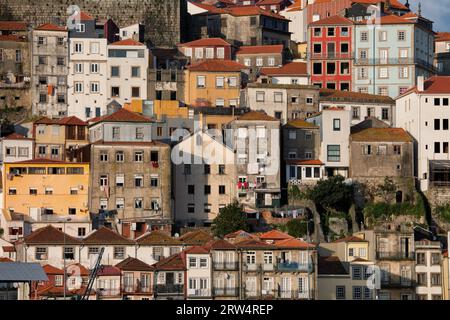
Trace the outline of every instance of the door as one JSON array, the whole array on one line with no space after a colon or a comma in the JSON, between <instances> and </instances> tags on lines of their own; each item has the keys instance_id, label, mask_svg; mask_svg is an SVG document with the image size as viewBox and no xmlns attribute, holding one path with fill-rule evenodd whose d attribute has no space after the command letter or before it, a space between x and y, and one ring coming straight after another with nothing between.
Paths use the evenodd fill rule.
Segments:
<instances>
[{"instance_id":1,"label":"door","mask_svg":"<svg viewBox=\"0 0 450 320\"><path fill-rule=\"evenodd\" d=\"M388 62L388 50L386 49L380 49L379 54L380 52L380 63L383 64L387 64Z\"/></svg>"},{"instance_id":2,"label":"door","mask_svg":"<svg viewBox=\"0 0 450 320\"><path fill-rule=\"evenodd\" d=\"M174 285L174 273L170 272L168 273L166 273L166 285Z\"/></svg>"},{"instance_id":3,"label":"door","mask_svg":"<svg viewBox=\"0 0 450 320\"><path fill-rule=\"evenodd\" d=\"M291 285L290 278L288 277L283 277L281 283L281 298L291 298Z\"/></svg>"}]
</instances>

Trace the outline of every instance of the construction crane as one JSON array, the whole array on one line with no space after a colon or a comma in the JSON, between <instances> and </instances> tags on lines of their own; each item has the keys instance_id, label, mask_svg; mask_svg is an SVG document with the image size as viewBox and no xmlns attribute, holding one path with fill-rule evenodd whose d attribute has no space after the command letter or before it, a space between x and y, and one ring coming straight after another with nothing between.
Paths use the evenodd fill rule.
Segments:
<instances>
[{"instance_id":1,"label":"construction crane","mask_svg":"<svg viewBox=\"0 0 450 320\"><path fill-rule=\"evenodd\" d=\"M84 296L81 296L80 300L88 300L95 280L98 272L102 266L101 267L101 262L104 251L104 247L102 247L98 255L97 260L94 267L91 271L89 276L89 280L85 291L83 295Z\"/></svg>"}]
</instances>

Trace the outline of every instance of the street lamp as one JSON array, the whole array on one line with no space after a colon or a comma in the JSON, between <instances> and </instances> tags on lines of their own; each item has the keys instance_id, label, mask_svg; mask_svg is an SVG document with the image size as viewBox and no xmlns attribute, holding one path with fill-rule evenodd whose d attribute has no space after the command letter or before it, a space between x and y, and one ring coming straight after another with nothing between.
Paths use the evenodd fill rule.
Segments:
<instances>
[{"instance_id":1,"label":"street lamp","mask_svg":"<svg viewBox=\"0 0 450 320\"><path fill-rule=\"evenodd\" d=\"M66 246L66 232L65 228L66 222L72 221L71 220L71 218L67 218L63 220L63 269L64 273L63 290L63 297L65 301L66 299L66 290L67 286L66 283L67 279L66 268L66 254L65 250Z\"/></svg>"}]
</instances>

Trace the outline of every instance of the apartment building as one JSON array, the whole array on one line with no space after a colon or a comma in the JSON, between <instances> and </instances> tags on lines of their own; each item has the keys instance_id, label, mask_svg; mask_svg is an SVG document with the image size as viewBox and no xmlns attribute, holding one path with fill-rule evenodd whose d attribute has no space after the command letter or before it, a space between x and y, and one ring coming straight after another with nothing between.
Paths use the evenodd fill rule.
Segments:
<instances>
[{"instance_id":1,"label":"apartment building","mask_svg":"<svg viewBox=\"0 0 450 320\"><path fill-rule=\"evenodd\" d=\"M130 234L130 230L135 223L145 222L143 232L147 228L168 228L172 222L170 183L170 146L164 143L153 141L151 137L152 120L145 116L120 108L117 112L95 119L89 127L90 133L92 166L90 183L92 187L91 197L89 201L90 211L97 214L104 211L111 212L121 221L116 225L122 234ZM112 222L117 222L115 217Z\"/></svg>"},{"instance_id":2,"label":"apartment building","mask_svg":"<svg viewBox=\"0 0 450 320\"><path fill-rule=\"evenodd\" d=\"M319 93L318 88L314 86L294 84L255 83L249 83L245 90L246 106L255 111L264 111L268 115L280 120L282 124L294 119L301 118L305 118L318 112L319 106Z\"/></svg>"},{"instance_id":3,"label":"apartment building","mask_svg":"<svg viewBox=\"0 0 450 320\"><path fill-rule=\"evenodd\" d=\"M66 160L89 161L86 159L76 158L75 153L76 151L89 143L87 123L74 116L69 117L64 117L60 119L51 119L44 116L33 122L33 128L32 133L34 141L34 153L36 158L59 160Z\"/></svg>"},{"instance_id":4,"label":"apartment building","mask_svg":"<svg viewBox=\"0 0 450 320\"><path fill-rule=\"evenodd\" d=\"M209 249L199 246L194 246L184 251L186 262L186 273L187 285L186 300L193 300L200 299L203 300L208 300L212 298L212 260L210 254Z\"/></svg>"},{"instance_id":5,"label":"apartment building","mask_svg":"<svg viewBox=\"0 0 450 320\"><path fill-rule=\"evenodd\" d=\"M308 42L310 45L308 51L308 72L311 76L310 81L311 84L324 88L345 91L352 91L352 63L354 47L353 40L354 25L352 21L342 16L336 15L337 16L328 17L321 20L310 23L308 27Z\"/></svg>"},{"instance_id":6,"label":"apartment building","mask_svg":"<svg viewBox=\"0 0 450 320\"><path fill-rule=\"evenodd\" d=\"M431 77L435 72L433 65L434 53L434 35L432 31L432 22L422 17L408 18L391 15L383 15L376 21L377 27L364 21L355 23L354 46L355 57L354 66L354 74L353 91L389 96L393 98L403 94L410 88L416 85L417 76Z\"/></svg>"},{"instance_id":7,"label":"apartment building","mask_svg":"<svg viewBox=\"0 0 450 320\"><path fill-rule=\"evenodd\" d=\"M444 277L443 262L441 244L439 241L432 241L425 239L419 241L415 241L416 259L415 269L416 279L416 296L417 300L440 300L444 299L443 284Z\"/></svg>"},{"instance_id":8,"label":"apartment building","mask_svg":"<svg viewBox=\"0 0 450 320\"><path fill-rule=\"evenodd\" d=\"M435 39L435 53L434 64L437 69L437 74L441 76L450 76L450 32L437 32Z\"/></svg>"},{"instance_id":9,"label":"apartment building","mask_svg":"<svg viewBox=\"0 0 450 320\"><path fill-rule=\"evenodd\" d=\"M66 27L59 26L52 24L44 24L34 29L31 33L32 45L32 52L31 56L32 62L32 112L37 115L44 116L51 118L62 118L67 116L67 100L68 84L67 80L69 68L69 45L68 32Z\"/></svg>"},{"instance_id":10,"label":"apartment building","mask_svg":"<svg viewBox=\"0 0 450 320\"><path fill-rule=\"evenodd\" d=\"M83 120L101 116L106 114L106 106L108 103L106 91L107 89L107 67L108 57L107 46L108 40L99 31L96 24L96 20L86 13L81 12L79 16L79 23L75 29L69 31L69 62L68 85L68 116L75 116Z\"/></svg>"},{"instance_id":11,"label":"apartment building","mask_svg":"<svg viewBox=\"0 0 450 320\"><path fill-rule=\"evenodd\" d=\"M267 207L279 207L281 191L280 186L280 122L276 119L262 112L255 111L251 111L239 116L227 126L226 137L226 142L235 152L236 174L235 183L236 191L239 202L258 208Z\"/></svg>"},{"instance_id":12,"label":"apartment building","mask_svg":"<svg viewBox=\"0 0 450 320\"><path fill-rule=\"evenodd\" d=\"M154 277L155 281L154 292L154 300L180 300L184 299L186 290L186 256L184 252L181 253L175 254L158 262L153 265L154 269Z\"/></svg>"},{"instance_id":13,"label":"apartment building","mask_svg":"<svg viewBox=\"0 0 450 320\"><path fill-rule=\"evenodd\" d=\"M276 84L289 84L308 85L310 77L307 71L307 63L303 62L290 62L278 67L270 67L261 68L259 77L258 82L266 82Z\"/></svg>"},{"instance_id":14,"label":"apartment building","mask_svg":"<svg viewBox=\"0 0 450 320\"><path fill-rule=\"evenodd\" d=\"M413 175L418 178L420 189L424 191L434 188L444 187L448 186L448 155L449 151L448 130L448 116L447 107L449 103L450 95L449 77L437 76L425 80L420 76L417 81L418 85L397 98L396 101L396 121L395 126L403 128L411 134L415 141L416 154L414 160L415 166Z\"/></svg>"},{"instance_id":15,"label":"apartment building","mask_svg":"<svg viewBox=\"0 0 450 320\"><path fill-rule=\"evenodd\" d=\"M258 77L260 73L263 68L273 68L281 66L285 60L285 54L283 45L267 45L263 46L242 46L235 52L236 61L246 66L249 70L249 78L253 80Z\"/></svg>"},{"instance_id":16,"label":"apartment building","mask_svg":"<svg viewBox=\"0 0 450 320\"><path fill-rule=\"evenodd\" d=\"M220 239L208 243L207 247L209 248L212 261L212 274L211 278L213 289L213 299L228 300L237 300L240 296L240 288L241 284L240 279L240 270L239 253L236 246L227 241Z\"/></svg>"},{"instance_id":17,"label":"apartment building","mask_svg":"<svg viewBox=\"0 0 450 320\"><path fill-rule=\"evenodd\" d=\"M106 103L110 103L114 100L122 106L126 103L131 103L131 99L143 100L147 99L147 78L149 62L149 55L146 45L135 40L131 39L125 39L107 45L107 61L106 68L107 80L106 97L107 95Z\"/></svg>"},{"instance_id":18,"label":"apartment building","mask_svg":"<svg viewBox=\"0 0 450 320\"><path fill-rule=\"evenodd\" d=\"M139 259L148 264L152 265L158 262L175 254L179 253L183 250L185 246L184 242L180 241L179 238L175 238L163 231L155 230L156 231L147 232L141 236L137 237L134 237L137 245L136 255Z\"/></svg>"},{"instance_id":19,"label":"apartment building","mask_svg":"<svg viewBox=\"0 0 450 320\"><path fill-rule=\"evenodd\" d=\"M319 110L323 110L325 108L334 106L351 112L351 126L355 125L363 121L368 118L375 118L382 121L388 125L393 126L395 122L395 101L391 98L387 96L355 92L345 92L337 90L321 89L319 93L319 98L320 102L319 106Z\"/></svg>"},{"instance_id":20,"label":"apartment building","mask_svg":"<svg viewBox=\"0 0 450 320\"><path fill-rule=\"evenodd\" d=\"M291 33L291 41L298 43L302 43L307 41L307 26L306 17L307 7L309 4L307 0L296 0L291 2L293 3L279 12L279 14L290 20L289 23L289 30Z\"/></svg>"},{"instance_id":21,"label":"apartment building","mask_svg":"<svg viewBox=\"0 0 450 320\"><path fill-rule=\"evenodd\" d=\"M221 141L221 137L217 140L208 133L204 132L198 132L185 139L173 148L172 154L177 156L177 160L172 157L173 165L173 173L174 195L175 202L174 207L174 218L179 224L186 225L210 225L220 212L220 209L233 202L235 195L235 191L236 185L235 181L234 155L232 150Z\"/></svg>"},{"instance_id":22,"label":"apartment building","mask_svg":"<svg viewBox=\"0 0 450 320\"><path fill-rule=\"evenodd\" d=\"M85 217L89 215L88 206L89 184L89 163L77 163L46 159L34 159L24 161L9 163L4 163L3 188L4 188L3 196L4 212L6 220L11 220L11 214L16 213L31 217L35 221L50 221L55 218L63 217L76 219Z\"/></svg>"},{"instance_id":23,"label":"apartment building","mask_svg":"<svg viewBox=\"0 0 450 320\"><path fill-rule=\"evenodd\" d=\"M313 124L300 119L296 119L290 121L282 127L282 157L284 170L282 172L284 177L283 184L288 185L308 186L315 183L324 177L323 163L319 160L320 154L320 128Z\"/></svg>"},{"instance_id":24,"label":"apartment building","mask_svg":"<svg viewBox=\"0 0 450 320\"><path fill-rule=\"evenodd\" d=\"M33 158L34 150L34 140L30 138L24 136L17 133L13 133L3 137L0 141L1 150L0 157L0 162L15 162L20 161L29 160Z\"/></svg>"},{"instance_id":25,"label":"apartment building","mask_svg":"<svg viewBox=\"0 0 450 320\"><path fill-rule=\"evenodd\" d=\"M234 61L228 60L222 60L206 60L190 65L186 68L185 77L186 84L184 102L188 105L199 107L201 106L208 107L237 107L239 103L241 84L242 81L241 72L246 67Z\"/></svg>"},{"instance_id":26,"label":"apartment building","mask_svg":"<svg viewBox=\"0 0 450 320\"><path fill-rule=\"evenodd\" d=\"M223 60L231 60L231 46L228 42L221 38L204 38L185 43L178 44L177 46L179 51L186 56L191 64L194 64L201 61L210 59Z\"/></svg>"},{"instance_id":27,"label":"apartment building","mask_svg":"<svg viewBox=\"0 0 450 320\"><path fill-rule=\"evenodd\" d=\"M119 269L120 269L122 282L121 285L121 295L123 300L149 300L153 298L154 274L154 269L153 267L138 259L131 257L129 257L114 266Z\"/></svg>"},{"instance_id":28,"label":"apartment building","mask_svg":"<svg viewBox=\"0 0 450 320\"><path fill-rule=\"evenodd\" d=\"M25 22L3 21L0 24L0 60L1 58L0 73L1 78L0 85L0 108L14 108L21 107L27 110L31 109L31 55L31 46L28 33L28 26Z\"/></svg>"}]
</instances>

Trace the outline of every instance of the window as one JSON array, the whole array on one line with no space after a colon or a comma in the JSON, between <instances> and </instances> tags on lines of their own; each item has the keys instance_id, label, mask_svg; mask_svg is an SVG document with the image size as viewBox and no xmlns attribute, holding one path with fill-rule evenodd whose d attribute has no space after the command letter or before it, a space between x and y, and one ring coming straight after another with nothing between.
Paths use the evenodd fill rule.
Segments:
<instances>
[{"instance_id":1,"label":"window","mask_svg":"<svg viewBox=\"0 0 450 320\"><path fill-rule=\"evenodd\" d=\"M398 31L397 36L398 41L405 41L406 39L406 32L404 31Z\"/></svg>"},{"instance_id":2,"label":"window","mask_svg":"<svg viewBox=\"0 0 450 320\"><path fill-rule=\"evenodd\" d=\"M231 87L237 87L237 78L235 77L229 77L228 80L228 86Z\"/></svg>"},{"instance_id":3,"label":"window","mask_svg":"<svg viewBox=\"0 0 450 320\"><path fill-rule=\"evenodd\" d=\"M150 186L153 187L158 187L158 176L156 175L157 176L152 175L150 179Z\"/></svg>"},{"instance_id":4,"label":"window","mask_svg":"<svg viewBox=\"0 0 450 320\"><path fill-rule=\"evenodd\" d=\"M440 142L434 142L434 153L440 153Z\"/></svg>"},{"instance_id":5,"label":"window","mask_svg":"<svg viewBox=\"0 0 450 320\"><path fill-rule=\"evenodd\" d=\"M93 73L98 73L99 71L99 64L97 63L91 63L90 66L90 72Z\"/></svg>"},{"instance_id":6,"label":"window","mask_svg":"<svg viewBox=\"0 0 450 320\"><path fill-rule=\"evenodd\" d=\"M217 98L215 103L216 107L224 107L225 103L225 100L222 98Z\"/></svg>"},{"instance_id":7,"label":"window","mask_svg":"<svg viewBox=\"0 0 450 320\"><path fill-rule=\"evenodd\" d=\"M378 94L381 95L387 96L389 95L388 88L389 87L379 87L378 90Z\"/></svg>"},{"instance_id":8,"label":"window","mask_svg":"<svg viewBox=\"0 0 450 320\"><path fill-rule=\"evenodd\" d=\"M327 145L327 161L332 162L340 162L340 145Z\"/></svg>"},{"instance_id":9,"label":"window","mask_svg":"<svg viewBox=\"0 0 450 320\"><path fill-rule=\"evenodd\" d=\"M225 190L225 185L219 185L219 194L225 194L226 193Z\"/></svg>"},{"instance_id":10,"label":"window","mask_svg":"<svg viewBox=\"0 0 450 320\"><path fill-rule=\"evenodd\" d=\"M387 108L382 108L382 120L389 120L389 109Z\"/></svg>"},{"instance_id":11,"label":"window","mask_svg":"<svg viewBox=\"0 0 450 320\"><path fill-rule=\"evenodd\" d=\"M108 154L103 152L101 154L100 152L99 159L100 157L100 162L108 162Z\"/></svg>"},{"instance_id":12,"label":"window","mask_svg":"<svg viewBox=\"0 0 450 320\"><path fill-rule=\"evenodd\" d=\"M216 88L224 88L224 77L216 77Z\"/></svg>"},{"instance_id":13,"label":"window","mask_svg":"<svg viewBox=\"0 0 450 320\"><path fill-rule=\"evenodd\" d=\"M434 98L434 106L440 106L440 98Z\"/></svg>"},{"instance_id":14,"label":"window","mask_svg":"<svg viewBox=\"0 0 450 320\"><path fill-rule=\"evenodd\" d=\"M333 27L328 27L327 30L327 34L330 38L331 37L335 36L335 28Z\"/></svg>"},{"instance_id":15,"label":"window","mask_svg":"<svg viewBox=\"0 0 450 320\"><path fill-rule=\"evenodd\" d=\"M207 195L211 194L211 186L209 185L204 185L204 194Z\"/></svg>"},{"instance_id":16,"label":"window","mask_svg":"<svg viewBox=\"0 0 450 320\"><path fill-rule=\"evenodd\" d=\"M97 82L91 82L91 93L98 93L100 91L99 88L99 83Z\"/></svg>"},{"instance_id":17,"label":"window","mask_svg":"<svg viewBox=\"0 0 450 320\"><path fill-rule=\"evenodd\" d=\"M362 288L357 286L354 286L353 289L353 300L361 300L362 298Z\"/></svg>"},{"instance_id":18,"label":"window","mask_svg":"<svg viewBox=\"0 0 450 320\"><path fill-rule=\"evenodd\" d=\"M366 79L368 78L368 74L367 69L366 67L360 67L362 68L358 68L358 78L361 79Z\"/></svg>"},{"instance_id":19,"label":"window","mask_svg":"<svg viewBox=\"0 0 450 320\"><path fill-rule=\"evenodd\" d=\"M132 66L131 69L131 77L140 77L140 67L138 66Z\"/></svg>"},{"instance_id":20,"label":"window","mask_svg":"<svg viewBox=\"0 0 450 320\"><path fill-rule=\"evenodd\" d=\"M339 119L333 119L333 131L340 131L341 129L341 120Z\"/></svg>"},{"instance_id":21,"label":"window","mask_svg":"<svg viewBox=\"0 0 450 320\"><path fill-rule=\"evenodd\" d=\"M440 119L434 119L434 130L440 130Z\"/></svg>"},{"instance_id":22,"label":"window","mask_svg":"<svg viewBox=\"0 0 450 320\"><path fill-rule=\"evenodd\" d=\"M190 257L189 260L189 267L192 268L196 268L197 266L197 259L192 257Z\"/></svg>"},{"instance_id":23,"label":"window","mask_svg":"<svg viewBox=\"0 0 450 320\"><path fill-rule=\"evenodd\" d=\"M64 44L64 38L62 37L58 37L57 40L57 45L61 46L62 45Z\"/></svg>"},{"instance_id":24,"label":"window","mask_svg":"<svg viewBox=\"0 0 450 320\"><path fill-rule=\"evenodd\" d=\"M134 154L134 161L137 162L143 162L144 154L144 152L142 151L136 151Z\"/></svg>"},{"instance_id":25,"label":"window","mask_svg":"<svg viewBox=\"0 0 450 320\"><path fill-rule=\"evenodd\" d=\"M362 279L361 268L360 266L352 266L352 280L360 280Z\"/></svg>"},{"instance_id":26,"label":"window","mask_svg":"<svg viewBox=\"0 0 450 320\"><path fill-rule=\"evenodd\" d=\"M434 265L440 265L441 258L440 257L440 253L431 253L431 264Z\"/></svg>"},{"instance_id":27,"label":"window","mask_svg":"<svg viewBox=\"0 0 450 320\"><path fill-rule=\"evenodd\" d=\"M315 37L320 37L321 35L321 28L319 27L315 27L317 28L314 28L313 32Z\"/></svg>"},{"instance_id":28,"label":"window","mask_svg":"<svg viewBox=\"0 0 450 320\"><path fill-rule=\"evenodd\" d=\"M131 90L131 96L134 98L139 98L140 96L140 87L132 87Z\"/></svg>"},{"instance_id":29,"label":"window","mask_svg":"<svg viewBox=\"0 0 450 320\"><path fill-rule=\"evenodd\" d=\"M269 57L268 60L268 65L271 67L275 66L275 58L271 57Z\"/></svg>"},{"instance_id":30,"label":"window","mask_svg":"<svg viewBox=\"0 0 450 320\"><path fill-rule=\"evenodd\" d=\"M399 70L399 77L405 79L407 79L409 76L409 68L407 67L400 67Z\"/></svg>"},{"instance_id":31,"label":"window","mask_svg":"<svg viewBox=\"0 0 450 320\"><path fill-rule=\"evenodd\" d=\"M441 284L441 274L439 273L431 273L431 286L440 286Z\"/></svg>"},{"instance_id":32,"label":"window","mask_svg":"<svg viewBox=\"0 0 450 320\"><path fill-rule=\"evenodd\" d=\"M111 96L114 97L119 97L120 95L120 87L119 87L113 86L115 87L111 87Z\"/></svg>"},{"instance_id":33,"label":"window","mask_svg":"<svg viewBox=\"0 0 450 320\"><path fill-rule=\"evenodd\" d=\"M250 18L250 24L251 26L255 26L257 23L257 17L253 16L251 17Z\"/></svg>"},{"instance_id":34,"label":"window","mask_svg":"<svg viewBox=\"0 0 450 320\"><path fill-rule=\"evenodd\" d=\"M388 68L386 67L380 67L379 70L379 78L388 78Z\"/></svg>"},{"instance_id":35,"label":"window","mask_svg":"<svg viewBox=\"0 0 450 320\"><path fill-rule=\"evenodd\" d=\"M427 286L427 274L425 273L417 273L417 284L420 286Z\"/></svg>"},{"instance_id":36,"label":"window","mask_svg":"<svg viewBox=\"0 0 450 320\"><path fill-rule=\"evenodd\" d=\"M204 167L204 174L207 175L211 173L211 169L209 164L205 164Z\"/></svg>"},{"instance_id":37,"label":"window","mask_svg":"<svg viewBox=\"0 0 450 320\"><path fill-rule=\"evenodd\" d=\"M275 92L274 95L274 102L278 102L279 103L283 102L283 94L280 92Z\"/></svg>"},{"instance_id":38,"label":"window","mask_svg":"<svg viewBox=\"0 0 450 320\"><path fill-rule=\"evenodd\" d=\"M75 82L74 86L75 88L75 93L82 93L83 91L83 83L81 82Z\"/></svg>"},{"instance_id":39,"label":"window","mask_svg":"<svg viewBox=\"0 0 450 320\"><path fill-rule=\"evenodd\" d=\"M340 65L340 73L343 75L348 75L350 72L350 66L349 62L341 62Z\"/></svg>"},{"instance_id":40,"label":"window","mask_svg":"<svg viewBox=\"0 0 450 320\"><path fill-rule=\"evenodd\" d=\"M100 175L100 179L99 184L101 187L108 186L108 176L106 175Z\"/></svg>"},{"instance_id":41,"label":"window","mask_svg":"<svg viewBox=\"0 0 450 320\"><path fill-rule=\"evenodd\" d=\"M134 186L138 188L141 187L145 186L144 185L143 179L143 175L137 174L139 175L134 175Z\"/></svg>"},{"instance_id":42,"label":"window","mask_svg":"<svg viewBox=\"0 0 450 320\"><path fill-rule=\"evenodd\" d=\"M195 58L198 59L203 59L203 48L195 48Z\"/></svg>"},{"instance_id":43,"label":"window","mask_svg":"<svg viewBox=\"0 0 450 320\"><path fill-rule=\"evenodd\" d=\"M120 67L118 66L111 66L111 77L119 77L120 75Z\"/></svg>"},{"instance_id":44,"label":"window","mask_svg":"<svg viewBox=\"0 0 450 320\"><path fill-rule=\"evenodd\" d=\"M184 167L184 174L186 175L190 175L191 173L191 165L189 164L185 164Z\"/></svg>"},{"instance_id":45,"label":"window","mask_svg":"<svg viewBox=\"0 0 450 320\"><path fill-rule=\"evenodd\" d=\"M143 198L135 198L134 201L134 208L137 209L142 209L143 207Z\"/></svg>"},{"instance_id":46,"label":"window","mask_svg":"<svg viewBox=\"0 0 450 320\"><path fill-rule=\"evenodd\" d=\"M124 153L123 151L120 151L116 152L116 162L124 162Z\"/></svg>"},{"instance_id":47,"label":"window","mask_svg":"<svg viewBox=\"0 0 450 320\"><path fill-rule=\"evenodd\" d=\"M76 208L68 208L68 214L71 215L76 215Z\"/></svg>"},{"instance_id":48,"label":"window","mask_svg":"<svg viewBox=\"0 0 450 320\"><path fill-rule=\"evenodd\" d=\"M317 62L313 63L313 74L317 75L321 75L322 73L322 63L320 62Z\"/></svg>"},{"instance_id":49,"label":"window","mask_svg":"<svg viewBox=\"0 0 450 320\"><path fill-rule=\"evenodd\" d=\"M336 72L336 63L334 62L327 62L327 74L330 75L334 75Z\"/></svg>"},{"instance_id":50,"label":"window","mask_svg":"<svg viewBox=\"0 0 450 320\"><path fill-rule=\"evenodd\" d=\"M217 54L216 52L216 54L218 59L224 59L225 51L226 50L222 47L220 47L216 49Z\"/></svg>"},{"instance_id":51,"label":"window","mask_svg":"<svg viewBox=\"0 0 450 320\"><path fill-rule=\"evenodd\" d=\"M349 51L349 44L347 43L341 43L340 48L341 53L348 53Z\"/></svg>"},{"instance_id":52,"label":"window","mask_svg":"<svg viewBox=\"0 0 450 320\"><path fill-rule=\"evenodd\" d=\"M345 286L336 286L336 299L339 300L345 300Z\"/></svg>"},{"instance_id":53,"label":"window","mask_svg":"<svg viewBox=\"0 0 450 320\"><path fill-rule=\"evenodd\" d=\"M364 31L360 33L360 41L364 42L368 41L368 32L366 31Z\"/></svg>"},{"instance_id":54,"label":"window","mask_svg":"<svg viewBox=\"0 0 450 320\"><path fill-rule=\"evenodd\" d=\"M206 81L205 76L197 76L197 87L200 88L204 88L206 87L205 82Z\"/></svg>"},{"instance_id":55,"label":"window","mask_svg":"<svg viewBox=\"0 0 450 320\"><path fill-rule=\"evenodd\" d=\"M47 248L45 247L36 247L35 252L35 260L47 260Z\"/></svg>"},{"instance_id":56,"label":"window","mask_svg":"<svg viewBox=\"0 0 450 320\"><path fill-rule=\"evenodd\" d=\"M263 65L263 58L257 58L256 61L256 66L258 67L262 67Z\"/></svg>"},{"instance_id":57,"label":"window","mask_svg":"<svg viewBox=\"0 0 450 320\"><path fill-rule=\"evenodd\" d=\"M219 175L221 175L225 174L225 165L219 165L218 168Z\"/></svg>"},{"instance_id":58,"label":"window","mask_svg":"<svg viewBox=\"0 0 450 320\"><path fill-rule=\"evenodd\" d=\"M63 258L69 260L74 260L75 258L75 251L73 247L65 247L63 253Z\"/></svg>"},{"instance_id":59,"label":"window","mask_svg":"<svg viewBox=\"0 0 450 320\"><path fill-rule=\"evenodd\" d=\"M159 152L157 151L151 151L150 154L150 161L154 162L158 162L159 158Z\"/></svg>"},{"instance_id":60,"label":"window","mask_svg":"<svg viewBox=\"0 0 450 320\"><path fill-rule=\"evenodd\" d=\"M188 204L187 212L190 213L195 213L195 204L191 203Z\"/></svg>"},{"instance_id":61,"label":"window","mask_svg":"<svg viewBox=\"0 0 450 320\"><path fill-rule=\"evenodd\" d=\"M200 268L207 268L207 259L205 258L201 258L199 259L200 263Z\"/></svg>"},{"instance_id":62,"label":"window","mask_svg":"<svg viewBox=\"0 0 450 320\"><path fill-rule=\"evenodd\" d=\"M100 198L99 202L99 206L101 210L106 210L108 206L108 200L105 198Z\"/></svg>"},{"instance_id":63,"label":"window","mask_svg":"<svg viewBox=\"0 0 450 320\"><path fill-rule=\"evenodd\" d=\"M360 107L352 107L352 118L355 119L360 119Z\"/></svg>"},{"instance_id":64,"label":"window","mask_svg":"<svg viewBox=\"0 0 450 320\"><path fill-rule=\"evenodd\" d=\"M401 155L401 145L394 145L393 148L394 154L399 155Z\"/></svg>"},{"instance_id":65,"label":"window","mask_svg":"<svg viewBox=\"0 0 450 320\"><path fill-rule=\"evenodd\" d=\"M123 247L114 247L114 259L120 259L120 260L125 258L125 248Z\"/></svg>"},{"instance_id":66,"label":"window","mask_svg":"<svg viewBox=\"0 0 450 320\"><path fill-rule=\"evenodd\" d=\"M259 102L264 102L265 100L265 93L262 91L257 91L256 94L256 101Z\"/></svg>"},{"instance_id":67,"label":"window","mask_svg":"<svg viewBox=\"0 0 450 320\"><path fill-rule=\"evenodd\" d=\"M29 194L32 195L37 195L37 189L35 188L29 188Z\"/></svg>"},{"instance_id":68,"label":"window","mask_svg":"<svg viewBox=\"0 0 450 320\"><path fill-rule=\"evenodd\" d=\"M82 53L83 51L82 43L75 43L75 53Z\"/></svg>"},{"instance_id":69,"label":"window","mask_svg":"<svg viewBox=\"0 0 450 320\"><path fill-rule=\"evenodd\" d=\"M116 174L116 187L123 187L124 185L124 174Z\"/></svg>"},{"instance_id":70,"label":"window","mask_svg":"<svg viewBox=\"0 0 450 320\"><path fill-rule=\"evenodd\" d=\"M379 41L387 41L387 31L379 31Z\"/></svg>"},{"instance_id":71,"label":"window","mask_svg":"<svg viewBox=\"0 0 450 320\"><path fill-rule=\"evenodd\" d=\"M113 127L112 130L112 136L113 140L119 140L120 136L120 127Z\"/></svg>"}]
</instances>

